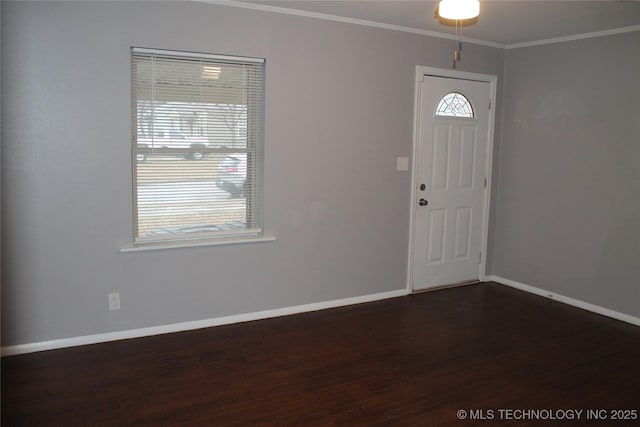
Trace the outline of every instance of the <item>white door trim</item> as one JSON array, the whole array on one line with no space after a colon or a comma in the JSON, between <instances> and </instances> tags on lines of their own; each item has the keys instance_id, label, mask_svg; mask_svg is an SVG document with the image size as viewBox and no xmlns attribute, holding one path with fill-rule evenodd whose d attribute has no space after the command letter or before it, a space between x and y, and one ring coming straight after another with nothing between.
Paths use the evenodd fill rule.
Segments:
<instances>
[{"instance_id":1,"label":"white door trim","mask_svg":"<svg viewBox=\"0 0 640 427\"><path fill-rule=\"evenodd\" d=\"M419 148L419 140L421 85L424 76L432 76L484 82L489 83L490 89L491 107L489 111L489 117L487 141L486 172L487 185L485 189L481 238L481 247L482 257L479 267L479 281L485 281L489 221L491 192L492 164L493 154L497 76L420 66L417 65L415 83L413 144L412 151L412 171L410 209L410 219L409 242L407 274L407 293L413 293L413 269L415 205L417 201L417 156Z\"/></svg>"}]
</instances>

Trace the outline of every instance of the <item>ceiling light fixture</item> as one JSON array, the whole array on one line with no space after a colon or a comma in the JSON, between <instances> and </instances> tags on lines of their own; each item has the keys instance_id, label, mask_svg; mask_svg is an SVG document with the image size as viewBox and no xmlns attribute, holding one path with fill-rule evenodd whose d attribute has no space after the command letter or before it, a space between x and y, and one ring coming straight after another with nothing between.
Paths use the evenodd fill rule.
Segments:
<instances>
[{"instance_id":1,"label":"ceiling light fixture","mask_svg":"<svg viewBox=\"0 0 640 427\"><path fill-rule=\"evenodd\" d=\"M479 0L441 0L439 3L438 13L440 17L452 20L461 20L474 18L479 15Z\"/></svg>"},{"instance_id":2,"label":"ceiling light fixture","mask_svg":"<svg viewBox=\"0 0 640 427\"><path fill-rule=\"evenodd\" d=\"M456 63L460 61L462 48L461 35L462 25L460 21L472 19L478 17L480 9L479 0L440 0L438 6L437 15L441 18L455 21L455 32L456 36L454 46L453 69L456 69Z\"/></svg>"}]
</instances>

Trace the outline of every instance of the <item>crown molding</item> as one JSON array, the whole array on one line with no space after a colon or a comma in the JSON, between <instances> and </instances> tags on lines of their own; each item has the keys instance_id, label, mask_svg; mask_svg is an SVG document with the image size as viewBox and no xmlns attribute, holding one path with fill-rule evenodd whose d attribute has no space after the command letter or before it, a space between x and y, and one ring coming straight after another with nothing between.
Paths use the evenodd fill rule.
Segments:
<instances>
[{"instance_id":1,"label":"crown molding","mask_svg":"<svg viewBox=\"0 0 640 427\"><path fill-rule=\"evenodd\" d=\"M536 41L525 42L505 45L505 49L511 49L535 46L551 44L572 41L591 38L602 37L624 33L640 31L640 25L633 25L635 26L630 26L587 33L554 38L544 39Z\"/></svg>"},{"instance_id":2,"label":"crown molding","mask_svg":"<svg viewBox=\"0 0 640 427\"><path fill-rule=\"evenodd\" d=\"M328 14L300 10L282 7L252 3L241 2L233 0L193 0L198 2L260 11L284 14L325 20L359 25L403 32L451 40L457 40L455 35L426 30L410 27L396 25L361 19L351 18ZM461 41L489 47L504 49L507 45L462 36Z\"/></svg>"},{"instance_id":3,"label":"crown molding","mask_svg":"<svg viewBox=\"0 0 640 427\"><path fill-rule=\"evenodd\" d=\"M344 17L335 15L307 11L275 6L252 3L242 2L234 0L192 0L197 2L275 13L305 17L352 24L415 34L451 40L457 40L454 35L439 32L360 19ZM510 44L503 44L474 38L462 37L461 40L465 42L490 47L502 49L513 49L572 41L590 38L601 37L629 32L640 31L640 25L634 25L606 30L547 39Z\"/></svg>"}]
</instances>

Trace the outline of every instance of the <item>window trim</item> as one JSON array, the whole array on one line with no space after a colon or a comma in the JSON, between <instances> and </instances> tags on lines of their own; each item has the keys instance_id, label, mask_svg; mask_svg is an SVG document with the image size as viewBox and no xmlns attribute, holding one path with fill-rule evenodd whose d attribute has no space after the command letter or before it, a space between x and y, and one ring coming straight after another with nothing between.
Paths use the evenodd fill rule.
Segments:
<instances>
[{"instance_id":1,"label":"window trim","mask_svg":"<svg viewBox=\"0 0 640 427\"><path fill-rule=\"evenodd\" d=\"M134 243L130 245L122 246L120 250L121 253L155 251L161 250L205 247L235 245L241 244L260 243L272 242L276 240L276 236L262 236L247 237L225 238L220 237L204 239L184 239L172 241L159 241L140 243Z\"/></svg>"},{"instance_id":2,"label":"window trim","mask_svg":"<svg viewBox=\"0 0 640 427\"><path fill-rule=\"evenodd\" d=\"M207 59L225 61L249 63L264 64L266 59L262 58L258 58L224 55L222 55L182 51L168 50L146 48L132 47L130 52L143 54L169 56L178 58L193 59Z\"/></svg>"}]
</instances>

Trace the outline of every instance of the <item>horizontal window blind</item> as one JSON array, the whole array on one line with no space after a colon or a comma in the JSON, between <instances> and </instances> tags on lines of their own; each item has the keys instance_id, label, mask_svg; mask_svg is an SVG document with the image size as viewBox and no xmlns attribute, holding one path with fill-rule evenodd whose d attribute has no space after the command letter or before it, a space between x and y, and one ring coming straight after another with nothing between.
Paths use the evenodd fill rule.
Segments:
<instances>
[{"instance_id":1,"label":"horizontal window blind","mask_svg":"<svg viewBox=\"0 0 640 427\"><path fill-rule=\"evenodd\" d=\"M134 242L220 237L261 233L262 220L263 107L264 61L257 59L132 48L132 147L134 210Z\"/></svg>"}]
</instances>

